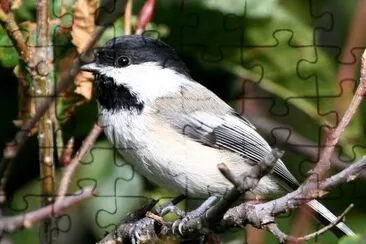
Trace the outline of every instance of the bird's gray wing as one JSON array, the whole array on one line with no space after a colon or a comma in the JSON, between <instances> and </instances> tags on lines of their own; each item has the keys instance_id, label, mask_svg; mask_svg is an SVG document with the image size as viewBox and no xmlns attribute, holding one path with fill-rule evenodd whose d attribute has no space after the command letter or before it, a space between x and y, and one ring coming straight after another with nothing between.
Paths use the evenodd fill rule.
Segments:
<instances>
[{"instance_id":1,"label":"bird's gray wing","mask_svg":"<svg viewBox=\"0 0 366 244\"><path fill-rule=\"evenodd\" d=\"M191 82L191 83L183 85L179 94L173 94L169 97L165 97L157 100L153 106L153 111L157 117L162 116L162 119L169 122L172 128L176 129L179 133L183 134L207 146L218 148L218 150L228 150L239 154L246 158L249 158L252 163L258 163L271 149L267 142L258 134L254 126L246 119L238 114L224 102L211 92L199 84ZM298 186L298 182L288 170L280 159L273 168L272 175L279 179L282 187L287 190L296 189ZM307 203L311 208L319 214L317 217L325 224L335 221L336 217L326 208L315 199ZM343 222L336 225L335 233L354 235L352 231Z\"/></svg>"},{"instance_id":2,"label":"bird's gray wing","mask_svg":"<svg viewBox=\"0 0 366 244\"><path fill-rule=\"evenodd\" d=\"M197 83L193 83L188 86L184 86L179 94L175 94L170 97L166 97L156 101L155 107L157 112L157 116L164 116L164 121L168 121L173 128L178 132L187 136L207 146L214 147L223 150L228 150L239 154L251 160L253 164L259 162L266 154L270 153L271 148L268 144L258 133L253 125L246 119L238 114L229 106L209 90ZM273 168L273 175L282 181L286 183L288 191L288 186L294 189L298 187L298 182L288 170L280 159Z\"/></svg>"}]
</instances>

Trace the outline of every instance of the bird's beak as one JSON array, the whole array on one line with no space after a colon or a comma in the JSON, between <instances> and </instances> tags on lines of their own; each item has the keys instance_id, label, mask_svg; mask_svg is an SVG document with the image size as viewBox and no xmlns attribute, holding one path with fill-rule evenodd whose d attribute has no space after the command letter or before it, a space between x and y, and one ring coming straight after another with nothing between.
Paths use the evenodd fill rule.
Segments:
<instances>
[{"instance_id":1,"label":"bird's beak","mask_svg":"<svg viewBox=\"0 0 366 244\"><path fill-rule=\"evenodd\" d=\"M80 69L80 70L93 73L98 73L101 67L95 63L93 61L92 63L88 63L81 66Z\"/></svg>"}]
</instances>

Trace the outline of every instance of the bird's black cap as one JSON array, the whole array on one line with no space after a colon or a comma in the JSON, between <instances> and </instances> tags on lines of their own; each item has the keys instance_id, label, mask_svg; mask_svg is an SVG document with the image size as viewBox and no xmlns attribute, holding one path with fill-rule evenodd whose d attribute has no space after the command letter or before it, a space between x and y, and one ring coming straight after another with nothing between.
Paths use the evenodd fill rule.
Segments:
<instances>
[{"instance_id":1,"label":"bird's black cap","mask_svg":"<svg viewBox=\"0 0 366 244\"><path fill-rule=\"evenodd\" d=\"M138 35L128 35L122 36L110 40L96 50L95 55L95 66L116 66L116 61L121 57L128 57L130 64L140 64L148 62L153 62L158 63L161 67L173 69L177 72L190 77L189 71L185 64L174 49L163 42L157 39L151 37ZM87 71L96 72L98 71L91 69L92 66L85 65L82 69Z\"/></svg>"}]
</instances>

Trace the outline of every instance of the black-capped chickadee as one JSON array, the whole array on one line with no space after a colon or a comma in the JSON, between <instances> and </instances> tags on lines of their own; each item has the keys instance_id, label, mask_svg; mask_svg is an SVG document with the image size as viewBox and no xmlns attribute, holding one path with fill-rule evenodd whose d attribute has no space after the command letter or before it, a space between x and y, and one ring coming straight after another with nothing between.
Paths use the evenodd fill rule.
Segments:
<instances>
[{"instance_id":1,"label":"black-capped chickadee","mask_svg":"<svg viewBox=\"0 0 366 244\"><path fill-rule=\"evenodd\" d=\"M234 174L238 176L260 161L263 157L271 152L271 147L258 133L253 125L212 92L192 79L186 65L178 56L174 49L161 41L145 36L122 36L111 40L96 50L94 62L82 66L82 70L94 73L98 107L107 137L129 163L135 167L136 171L158 185L173 192L198 197L205 197L211 195L222 195L234 186L219 172L217 165L224 162ZM299 183L279 159L270 175L263 177L252 193L263 196L287 193L297 188ZM316 200L311 200L308 204L323 222L333 222L337 219L329 210ZM352 231L343 223L338 223L334 231L338 235L353 235Z\"/></svg>"}]
</instances>

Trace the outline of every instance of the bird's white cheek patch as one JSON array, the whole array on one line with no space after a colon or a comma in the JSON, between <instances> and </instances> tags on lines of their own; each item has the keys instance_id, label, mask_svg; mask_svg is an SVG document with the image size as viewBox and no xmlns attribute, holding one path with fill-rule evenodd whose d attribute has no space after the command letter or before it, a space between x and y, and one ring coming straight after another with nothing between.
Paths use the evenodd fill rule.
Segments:
<instances>
[{"instance_id":1,"label":"bird's white cheek patch","mask_svg":"<svg viewBox=\"0 0 366 244\"><path fill-rule=\"evenodd\" d=\"M158 97L168 96L168 94L180 91L180 84L188 81L185 76L181 75L170 69L161 67L156 64L152 63L143 63L145 64L130 65L130 66L121 68L107 67L102 70L102 73L107 74L113 78L116 84L120 84L129 88L133 92L139 95L143 101L151 101Z\"/></svg>"}]
</instances>

